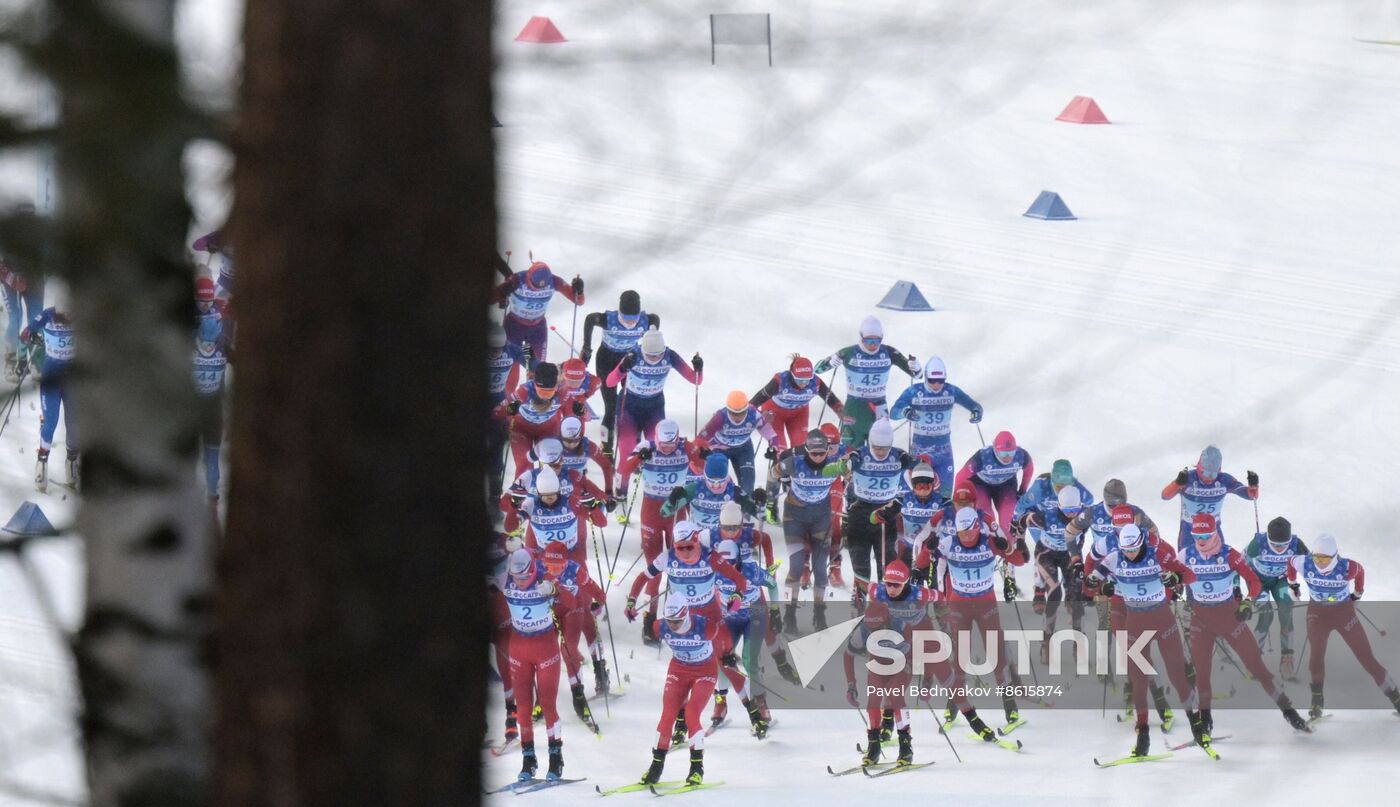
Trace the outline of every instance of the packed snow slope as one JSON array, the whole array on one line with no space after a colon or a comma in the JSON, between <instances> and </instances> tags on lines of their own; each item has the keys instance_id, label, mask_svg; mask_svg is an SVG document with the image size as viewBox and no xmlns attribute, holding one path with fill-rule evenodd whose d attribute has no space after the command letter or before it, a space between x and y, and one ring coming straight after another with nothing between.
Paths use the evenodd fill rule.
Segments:
<instances>
[{"instance_id":1,"label":"packed snow slope","mask_svg":"<svg viewBox=\"0 0 1400 807\"><path fill-rule=\"evenodd\" d=\"M986 407L985 435L1009 428L1042 466L1066 456L1095 495L1111 475L1127 481L1130 498L1169 528L1179 512L1157 492L1209 442L1222 447L1227 472L1261 474L1260 518L1285 514L1305 539L1327 530L1368 569L1368 598L1395 599L1400 569L1389 539L1397 514L1385 464L1400 448L1396 201L1400 201L1400 109L1394 102L1400 47L1356 40L1400 40L1400 6L1394 2L867 3L832 0L690 3L510 1L500 4L497 112L503 247L523 269L526 252L588 282L589 311L613 307L621 290L636 288L678 352L707 359L698 417L714 412L729 389L755 390L795 352L818 358L855 341L857 322L878 312L890 344L921 357L942 355L952 378ZM882 782L826 778L826 764L852 765L863 728L849 712L778 712L780 723L762 745L733 726L711 738L707 776L729 784L687 798L710 804L830 803L882 794L933 792L977 805L1033 796L1048 803L1168 803L1189 796L1332 797L1379 804L1400 782L1393 749L1400 722L1381 711L1340 714L1312 737L1293 737L1277 714L1217 712L1217 732L1234 734L1217 764L1190 750L1162 763L1098 772L1090 757L1127 753L1131 733L1096 713L1032 712L1021 756L976 746L955 730L965 764L954 762L926 713L915 719L917 757L938 759L937 767ZM639 646L637 627L618 625L618 651L631 681L597 742L566 717L567 773L590 781L531 797L556 804L641 775L652 742L666 660ZM761 48L722 47L710 66L708 12L772 12L774 68ZM876 311L874 304L899 279L915 281L938 310L930 315ZM1074 95L1094 96L1113 124L1083 127L1053 120ZM1079 220L1049 223L1020 216L1041 189L1060 193ZM548 14L570 42L547 47L511 41L528 17ZM1223 522L1226 539L1241 545L1255 528L1252 505L1232 497ZM667 409L691 434L695 405L691 386L672 376ZM959 423L952 436L959 462L980 444L974 427ZM488 779L502 784L519 766L518 755L488 762ZM568 334L572 309L556 300L550 322ZM633 527L621 552L624 568L638 551ZM611 612L618 617L624 594L614 586ZM896 370L891 398L908 383ZM667 777L685 772L677 753Z\"/></svg>"}]
</instances>

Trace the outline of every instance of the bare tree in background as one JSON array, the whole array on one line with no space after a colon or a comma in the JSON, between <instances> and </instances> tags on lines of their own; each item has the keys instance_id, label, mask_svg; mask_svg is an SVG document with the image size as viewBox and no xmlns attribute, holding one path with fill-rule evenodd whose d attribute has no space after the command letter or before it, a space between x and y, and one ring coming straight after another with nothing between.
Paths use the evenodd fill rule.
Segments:
<instances>
[{"instance_id":1,"label":"bare tree in background","mask_svg":"<svg viewBox=\"0 0 1400 807\"><path fill-rule=\"evenodd\" d=\"M183 98L173 36L174 0L50 0L9 31L31 64L52 83L59 97L61 125L44 135L56 150L61 200L49 268L70 281L77 354L70 376L75 424L68 445L83 448L83 493L78 528L86 538L87 598L84 625L73 640L82 696L81 718L93 805L196 805L207 799L209 688L206 655L210 608L211 529L193 472L199 416L191 374L192 276L183 254L189 221L181 162L186 144L207 131Z\"/></svg>"},{"instance_id":2,"label":"bare tree in background","mask_svg":"<svg viewBox=\"0 0 1400 807\"><path fill-rule=\"evenodd\" d=\"M480 800L479 745L484 718L485 632L483 538L489 529L483 493L485 317L491 275L481 258L495 249L495 219L490 106L490 3L393 0L249 1L231 234L238 261L238 327L228 532L220 555L216 804L228 807L299 805L464 805Z\"/></svg>"}]
</instances>

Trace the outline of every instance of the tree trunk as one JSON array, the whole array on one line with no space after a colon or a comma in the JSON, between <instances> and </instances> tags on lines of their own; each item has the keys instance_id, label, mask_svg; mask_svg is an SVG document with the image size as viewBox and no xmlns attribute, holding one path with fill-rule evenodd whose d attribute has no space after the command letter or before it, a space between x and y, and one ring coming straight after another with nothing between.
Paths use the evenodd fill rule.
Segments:
<instances>
[{"instance_id":1,"label":"tree trunk","mask_svg":"<svg viewBox=\"0 0 1400 807\"><path fill-rule=\"evenodd\" d=\"M495 246L494 173L490 127L490 3L398 0L249 0L231 232L239 271L234 303L238 319L228 531L220 556L216 804L231 807L311 805L466 805L480 800L479 755L484 717L486 637L482 548L490 531L484 500L485 318L491 271L478 258Z\"/></svg>"},{"instance_id":2,"label":"tree trunk","mask_svg":"<svg viewBox=\"0 0 1400 807\"><path fill-rule=\"evenodd\" d=\"M182 99L173 44L174 0L106 0L63 5L47 45L52 76L62 100L62 127L57 144L63 247L57 269L71 280L76 357L70 376L74 427L67 436L69 450L82 446L82 499L78 527L87 540L87 614L75 646L84 707L82 722L93 805L201 805L207 803L210 768L207 658L212 569L211 528L195 473L199 418L192 375L193 285L183 248L190 217L184 194L181 154L193 132L190 113ZM54 451L50 476L63 478L64 455Z\"/></svg>"}]
</instances>

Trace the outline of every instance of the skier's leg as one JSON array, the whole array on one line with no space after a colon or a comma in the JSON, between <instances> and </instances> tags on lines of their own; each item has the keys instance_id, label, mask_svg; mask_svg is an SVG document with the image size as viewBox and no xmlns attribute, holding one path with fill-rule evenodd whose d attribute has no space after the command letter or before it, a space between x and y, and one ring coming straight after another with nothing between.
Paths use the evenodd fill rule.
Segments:
<instances>
[{"instance_id":1,"label":"skier's leg","mask_svg":"<svg viewBox=\"0 0 1400 807\"><path fill-rule=\"evenodd\" d=\"M753 442L749 440L736 447L722 452L729 458L734 468L738 485L745 494L752 494L756 474L755 467L755 454Z\"/></svg>"},{"instance_id":2,"label":"skier's leg","mask_svg":"<svg viewBox=\"0 0 1400 807\"><path fill-rule=\"evenodd\" d=\"M704 733L705 725L703 718L703 710L710 701L717 684L717 677L710 672L695 678L689 687L689 699L685 706L686 724L689 730L689 743L693 751L703 749L705 737Z\"/></svg>"},{"instance_id":3,"label":"skier's leg","mask_svg":"<svg viewBox=\"0 0 1400 807\"><path fill-rule=\"evenodd\" d=\"M671 667L668 671L663 691L662 707L660 719L657 725L657 739L653 747L665 750L669 749L677 716L685 704L690 688L690 682L677 674L677 662L672 662ZM693 716L688 715L687 726L700 726L700 711L697 707ZM699 702L704 703L708 700L708 696Z\"/></svg>"},{"instance_id":4,"label":"skier's leg","mask_svg":"<svg viewBox=\"0 0 1400 807\"><path fill-rule=\"evenodd\" d=\"M1215 632L1205 621L1203 613L1204 607L1192 608L1190 638L1190 654L1196 674L1195 684L1199 706L1203 710L1211 709L1212 702L1212 679Z\"/></svg>"},{"instance_id":5,"label":"skier's leg","mask_svg":"<svg viewBox=\"0 0 1400 807\"><path fill-rule=\"evenodd\" d=\"M555 738L559 736L558 726L559 714L557 707L557 700L561 662L561 657L557 649L550 647L550 655L536 666L536 677L537 697L542 708L547 732L550 737Z\"/></svg>"},{"instance_id":6,"label":"skier's leg","mask_svg":"<svg viewBox=\"0 0 1400 807\"><path fill-rule=\"evenodd\" d=\"M1340 615L1342 624L1338 631L1363 668L1372 678L1379 687L1388 688L1394 685L1386 669L1376 658L1364 628L1355 611L1354 603L1345 603L1334 608L1345 609Z\"/></svg>"},{"instance_id":7,"label":"skier's leg","mask_svg":"<svg viewBox=\"0 0 1400 807\"><path fill-rule=\"evenodd\" d=\"M510 672L512 680L512 688L516 694L517 713L520 717L519 724L521 743L527 745L533 743L533 722L531 718L535 703L535 662L526 656L534 649L527 646L529 643L517 636L511 643Z\"/></svg>"},{"instance_id":8,"label":"skier's leg","mask_svg":"<svg viewBox=\"0 0 1400 807\"><path fill-rule=\"evenodd\" d=\"M1333 629L1323 606L1308 605L1306 619L1307 641L1310 645L1309 666L1311 684L1318 685L1324 683L1325 671L1325 659L1328 640Z\"/></svg>"},{"instance_id":9,"label":"skier's leg","mask_svg":"<svg viewBox=\"0 0 1400 807\"><path fill-rule=\"evenodd\" d=\"M604 407L601 423L603 434L602 445L609 450L615 445L613 434L616 421L616 408L620 387L609 387L604 384L601 388ZM621 355L604 346L600 346L596 352L595 365L597 377L605 380L621 359Z\"/></svg>"}]
</instances>

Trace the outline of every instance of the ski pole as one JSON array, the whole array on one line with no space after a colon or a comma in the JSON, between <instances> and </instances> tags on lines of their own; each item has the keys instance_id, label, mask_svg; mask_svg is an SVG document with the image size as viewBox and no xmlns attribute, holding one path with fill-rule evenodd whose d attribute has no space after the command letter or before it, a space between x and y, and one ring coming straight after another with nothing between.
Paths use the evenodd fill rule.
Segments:
<instances>
[{"instance_id":1,"label":"ski pole","mask_svg":"<svg viewBox=\"0 0 1400 807\"><path fill-rule=\"evenodd\" d=\"M620 665L617 656L609 607L605 590L603 600L604 612L608 630L609 643L614 660L614 674L618 677L619 689L622 689ZM595 562L598 566L600 576L601 574L601 561L598 555L598 548L597 543L601 536L601 532L594 526L595 541L594 546ZM610 687L604 691L605 701L605 707L610 718L610 712L609 693Z\"/></svg>"},{"instance_id":2,"label":"ski pole","mask_svg":"<svg viewBox=\"0 0 1400 807\"><path fill-rule=\"evenodd\" d=\"M571 333L569 343L572 358L576 353L573 346L576 337L577 315L580 304L576 302L574 305L571 326ZM577 274L574 280L581 282L581 277Z\"/></svg>"},{"instance_id":3,"label":"ski pole","mask_svg":"<svg viewBox=\"0 0 1400 807\"><path fill-rule=\"evenodd\" d=\"M625 512L625 521L619 537L619 542L616 553L612 557L609 567L608 586L614 580L613 573L619 560L622 547L625 536L632 520L632 511L635 500L637 487L635 487L630 491L627 509Z\"/></svg>"},{"instance_id":4,"label":"ski pole","mask_svg":"<svg viewBox=\"0 0 1400 807\"><path fill-rule=\"evenodd\" d=\"M549 326L549 330L557 336L569 347L572 358L576 353L573 341L565 338L556 326Z\"/></svg>"},{"instance_id":5,"label":"ski pole","mask_svg":"<svg viewBox=\"0 0 1400 807\"><path fill-rule=\"evenodd\" d=\"M926 702L931 713L934 717L936 726L940 734L944 737L956 759L960 764L963 762L952 741L950 736L944 728L940 717L930 701Z\"/></svg>"},{"instance_id":6,"label":"ski pole","mask_svg":"<svg viewBox=\"0 0 1400 807\"><path fill-rule=\"evenodd\" d=\"M1255 521L1256 523L1256 534L1261 532L1260 524L1259 507L1257 497L1253 499Z\"/></svg>"},{"instance_id":7,"label":"ski pole","mask_svg":"<svg viewBox=\"0 0 1400 807\"><path fill-rule=\"evenodd\" d=\"M827 385L827 394L822 396L822 407L815 422L816 427L820 426L826 410L828 402L828 395L835 396L832 387L838 368L832 367L831 380Z\"/></svg>"},{"instance_id":8,"label":"ski pole","mask_svg":"<svg viewBox=\"0 0 1400 807\"><path fill-rule=\"evenodd\" d=\"M1379 636L1383 637L1387 637L1387 632L1372 621L1370 617L1362 611L1358 608L1355 608L1356 612L1369 624L1378 632Z\"/></svg>"},{"instance_id":9,"label":"ski pole","mask_svg":"<svg viewBox=\"0 0 1400 807\"><path fill-rule=\"evenodd\" d=\"M694 418L693 435L699 436L698 419L698 408L700 385L699 380L694 386Z\"/></svg>"},{"instance_id":10,"label":"ski pole","mask_svg":"<svg viewBox=\"0 0 1400 807\"><path fill-rule=\"evenodd\" d=\"M1013 608L1017 617L1018 623L1022 636L1025 636L1025 629L1022 615L1019 609L1019 600L1013 600ZM1031 675L1034 684L1039 688L1038 676L1033 662L1028 662L1030 667ZM1007 573L1004 566L1004 574Z\"/></svg>"},{"instance_id":11,"label":"ski pole","mask_svg":"<svg viewBox=\"0 0 1400 807\"><path fill-rule=\"evenodd\" d=\"M979 423L973 424L976 426L979 436L979 440L983 448L986 448L986 443Z\"/></svg>"}]
</instances>

